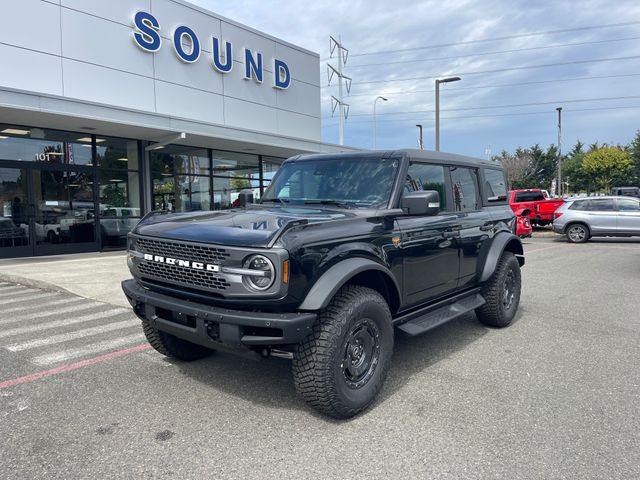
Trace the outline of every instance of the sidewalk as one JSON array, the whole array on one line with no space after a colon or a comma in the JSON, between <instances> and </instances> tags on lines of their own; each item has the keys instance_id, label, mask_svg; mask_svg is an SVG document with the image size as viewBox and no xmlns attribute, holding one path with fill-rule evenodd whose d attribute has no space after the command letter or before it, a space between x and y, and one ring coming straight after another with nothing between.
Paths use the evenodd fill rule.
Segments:
<instances>
[{"instance_id":1,"label":"sidewalk","mask_svg":"<svg viewBox=\"0 0 640 480\"><path fill-rule=\"evenodd\" d=\"M128 307L129 305L120 287L120 281L131 277L126 264L126 252L122 251L115 252L96 252L79 254L0 260L0 281L7 281L49 290L64 291L88 298L112 304Z\"/></svg>"}]
</instances>

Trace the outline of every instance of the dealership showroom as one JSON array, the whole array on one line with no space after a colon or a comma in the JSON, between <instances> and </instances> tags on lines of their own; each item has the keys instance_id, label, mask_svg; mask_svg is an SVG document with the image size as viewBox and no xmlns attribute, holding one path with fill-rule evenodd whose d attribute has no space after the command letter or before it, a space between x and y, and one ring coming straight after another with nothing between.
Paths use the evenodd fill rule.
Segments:
<instances>
[{"instance_id":1,"label":"dealership showroom","mask_svg":"<svg viewBox=\"0 0 640 480\"><path fill-rule=\"evenodd\" d=\"M18 1L0 21L0 53L7 68L0 69L0 258L7 258L95 251L124 247L126 235L141 216L152 210L181 211L231 209L238 201L238 191L250 187L258 198L284 159L301 152L329 152L347 149L320 142L320 56L187 3L172 1L87 2L79 0L52 1ZM31 28L23 30L21 18L30 17Z\"/></svg>"}]
</instances>

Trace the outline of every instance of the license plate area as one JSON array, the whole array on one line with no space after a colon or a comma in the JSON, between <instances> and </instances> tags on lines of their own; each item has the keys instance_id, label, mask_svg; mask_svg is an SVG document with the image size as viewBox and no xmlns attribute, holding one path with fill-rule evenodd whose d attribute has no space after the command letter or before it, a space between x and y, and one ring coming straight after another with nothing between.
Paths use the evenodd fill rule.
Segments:
<instances>
[{"instance_id":1,"label":"license plate area","mask_svg":"<svg viewBox=\"0 0 640 480\"><path fill-rule=\"evenodd\" d=\"M181 312L177 312L161 308L156 306L156 316L164 320L179 324L191 328L196 329L196 317L194 316L185 314Z\"/></svg>"}]
</instances>

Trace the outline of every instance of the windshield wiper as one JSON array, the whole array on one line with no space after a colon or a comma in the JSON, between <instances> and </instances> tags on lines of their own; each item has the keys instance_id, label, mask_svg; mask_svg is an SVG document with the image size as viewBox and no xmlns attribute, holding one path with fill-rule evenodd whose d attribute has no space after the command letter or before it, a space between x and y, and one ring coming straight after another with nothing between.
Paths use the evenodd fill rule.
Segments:
<instances>
[{"instance_id":1,"label":"windshield wiper","mask_svg":"<svg viewBox=\"0 0 640 480\"><path fill-rule=\"evenodd\" d=\"M338 207L347 209L350 208L348 205L342 202L334 200L306 200L305 199L304 204L310 204L329 205L333 205L338 206Z\"/></svg>"},{"instance_id":2,"label":"windshield wiper","mask_svg":"<svg viewBox=\"0 0 640 480\"><path fill-rule=\"evenodd\" d=\"M262 199L260 203L268 203L266 202L275 203L281 203L285 204L290 202L289 201L288 199L278 198L271 198L267 199Z\"/></svg>"}]
</instances>

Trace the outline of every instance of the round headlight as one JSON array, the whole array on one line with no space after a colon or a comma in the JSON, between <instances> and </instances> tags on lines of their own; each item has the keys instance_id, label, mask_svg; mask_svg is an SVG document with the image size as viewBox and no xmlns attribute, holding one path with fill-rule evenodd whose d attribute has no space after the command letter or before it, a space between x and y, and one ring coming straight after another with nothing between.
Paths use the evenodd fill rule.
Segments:
<instances>
[{"instance_id":1,"label":"round headlight","mask_svg":"<svg viewBox=\"0 0 640 480\"><path fill-rule=\"evenodd\" d=\"M253 270L265 273L258 275L245 275L244 279L247 285L254 290L263 291L271 287L275 279L275 270L272 262L266 257L262 255L252 255L245 263L245 268L249 270Z\"/></svg>"}]
</instances>

